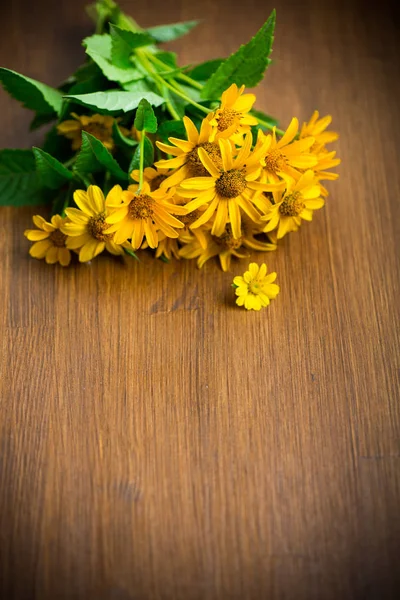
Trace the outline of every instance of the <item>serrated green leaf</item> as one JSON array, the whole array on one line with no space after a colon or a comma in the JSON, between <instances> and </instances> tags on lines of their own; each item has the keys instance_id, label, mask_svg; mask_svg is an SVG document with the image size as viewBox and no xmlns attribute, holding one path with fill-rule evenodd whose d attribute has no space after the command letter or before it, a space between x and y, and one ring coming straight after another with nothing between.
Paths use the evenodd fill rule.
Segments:
<instances>
[{"instance_id":1,"label":"serrated green leaf","mask_svg":"<svg viewBox=\"0 0 400 600\"><path fill-rule=\"evenodd\" d=\"M191 78L197 81L206 81L212 76L222 63L224 59L212 59L195 66L194 68L190 70L188 74L189 74Z\"/></svg>"},{"instance_id":2,"label":"serrated green leaf","mask_svg":"<svg viewBox=\"0 0 400 600\"><path fill-rule=\"evenodd\" d=\"M146 93L151 92L155 93L156 87L153 81L147 79L138 80L129 82L122 84L124 90L133 92L142 93L143 98L143 92Z\"/></svg>"},{"instance_id":3,"label":"serrated green leaf","mask_svg":"<svg viewBox=\"0 0 400 600\"><path fill-rule=\"evenodd\" d=\"M24 107L35 111L39 113L50 114L56 113L57 115L61 113L62 99L62 94L57 90L40 82L5 68L0 68L0 81L7 92L14 98L22 103Z\"/></svg>"},{"instance_id":4,"label":"serrated green leaf","mask_svg":"<svg viewBox=\"0 0 400 600\"><path fill-rule=\"evenodd\" d=\"M155 57L166 65L172 68L177 68L178 66L177 61L177 57L176 53L169 51L158 51L154 53Z\"/></svg>"},{"instance_id":5,"label":"serrated green leaf","mask_svg":"<svg viewBox=\"0 0 400 600\"><path fill-rule=\"evenodd\" d=\"M36 169L39 175L42 186L52 189L57 189L63 185L67 181L73 179L73 174L60 162L52 156L39 148L33 147L33 152L36 164Z\"/></svg>"},{"instance_id":6,"label":"serrated green leaf","mask_svg":"<svg viewBox=\"0 0 400 600\"><path fill-rule=\"evenodd\" d=\"M5 149L0 151L0 206L12 206L19 207L39 204L43 202L39 177L36 168L34 156L32 150L19 150Z\"/></svg>"},{"instance_id":7,"label":"serrated green leaf","mask_svg":"<svg viewBox=\"0 0 400 600\"><path fill-rule=\"evenodd\" d=\"M193 28L198 25L199 21L197 20L193 20L184 22L158 26L150 28L146 30L157 42L167 42L172 41L188 33Z\"/></svg>"},{"instance_id":8,"label":"serrated green leaf","mask_svg":"<svg viewBox=\"0 0 400 600\"><path fill-rule=\"evenodd\" d=\"M102 142L87 132L82 131L82 145L80 151L77 156L76 161L73 167L73 172L79 175L85 175L89 173L97 172L103 170L107 170L118 179L123 180L127 180L128 176L122 169Z\"/></svg>"},{"instance_id":9,"label":"serrated green leaf","mask_svg":"<svg viewBox=\"0 0 400 600\"><path fill-rule=\"evenodd\" d=\"M137 108L141 99L144 98L153 106L159 106L165 102L164 98L152 92L145 93L114 90L81 95L68 95L64 97L92 110L108 114L112 114L118 112L128 112Z\"/></svg>"},{"instance_id":10,"label":"serrated green leaf","mask_svg":"<svg viewBox=\"0 0 400 600\"><path fill-rule=\"evenodd\" d=\"M274 9L266 22L253 38L246 44L241 46L238 51L222 62L221 64L205 85L201 93L203 99L215 99L219 98L224 90L228 88L231 84L235 83L239 86L244 85L248 87L253 87L257 85L263 77L264 73L270 62L269 56L271 52L276 16Z\"/></svg>"},{"instance_id":11,"label":"serrated green leaf","mask_svg":"<svg viewBox=\"0 0 400 600\"><path fill-rule=\"evenodd\" d=\"M154 40L150 35L145 32L135 32L120 28L110 23L110 30L112 43L111 50L111 60L115 66L125 69L130 69L132 65L130 57L134 49L152 44Z\"/></svg>"},{"instance_id":12,"label":"serrated green leaf","mask_svg":"<svg viewBox=\"0 0 400 600\"><path fill-rule=\"evenodd\" d=\"M172 120L170 121L164 121L160 126L157 133L158 135L164 142L168 142L168 137L175 137L179 139L186 139L186 131L182 120Z\"/></svg>"},{"instance_id":13,"label":"serrated green leaf","mask_svg":"<svg viewBox=\"0 0 400 600\"><path fill-rule=\"evenodd\" d=\"M106 34L100 35L96 34L84 39L83 42L86 48L86 52L95 62L100 68L103 73L109 80L121 83L137 79L143 78L143 74L132 65L128 68L122 68L112 63L112 39L110 35Z\"/></svg>"},{"instance_id":14,"label":"serrated green leaf","mask_svg":"<svg viewBox=\"0 0 400 600\"><path fill-rule=\"evenodd\" d=\"M154 161L154 148L152 143L149 138L145 137L144 142L144 168L148 167L153 165ZM133 155L129 168L129 174L134 170L140 170L140 145L138 145Z\"/></svg>"},{"instance_id":15,"label":"serrated green leaf","mask_svg":"<svg viewBox=\"0 0 400 600\"><path fill-rule=\"evenodd\" d=\"M131 148L137 146L138 144L137 140L130 138L126 137L121 131L116 122L114 122L112 131L113 135L113 139L116 144L121 147L127 147Z\"/></svg>"},{"instance_id":16,"label":"serrated green leaf","mask_svg":"<svg viewBox=\"0 0 400 600\"><path fill-rule=\"evenodd\" d=\"M144 97L140 102L137 110L135 118L134 125L137 131L144 131L148 133L156 133L158 125L156 117L152 108L148 101Z\"/></svg>"}]
</instances>

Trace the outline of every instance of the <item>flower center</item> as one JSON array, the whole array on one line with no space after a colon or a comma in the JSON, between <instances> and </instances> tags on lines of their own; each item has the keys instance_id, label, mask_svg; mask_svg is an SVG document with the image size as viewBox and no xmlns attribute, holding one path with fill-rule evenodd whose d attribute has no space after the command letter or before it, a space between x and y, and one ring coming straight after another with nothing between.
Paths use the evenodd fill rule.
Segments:
<instances>
[{"instance_id":1,"label":"flower center","mask_svg":"<svg viewBox=\"0 0 400 600\"><path fill-rule=\"evenodd\" d=\"M110 128L101 123L90 123L86 125L83 129L101 141L111 141L111 133Z\"/></svg>"},{"instance_id":2,"label":"flower center","mask_svg":"<svg viewBox=\"0 0 400 600\"><path fill-rule=\"evenodd\" d=\"M187 227L188 227L199 218L200 214L201 214L199 210L195 210L187 214L179 216L179 220Z\"/></svg>"},{"instance_id":3,"label":"flower center","mask_svg":"<svg viewBox=\"0 0 400 600\"><path fill-rule=\"evenodd\" d=\"M152 218L153 214L153 210L152 208L154 201L149 195L143 194L139 194L133 198L129 205L129 216L133 219L143 219Z\"/></svg>"},{"instance_id":4,"label":"flower center","mask_svg":"<svg viewBox=\"0 0 400 600\"><path fill-rule=\"evenodd\" d=\"M217 167L221 167L222 165L221 153L218 144L210 142L206 142L195 146L192 151L189 152L187 156L187 160L186 164L190 172L190 176L209 176L210 174L204 166L198 154L198 148L203 148Z\"/></svg>"},{"instance_id":5,"label":"flower center","mask_svg":"<svg viewBox=\"0 0 400 600\"><path fill-rule=\"evenodd\" d=\"M249 291L253 293L254 294L259 294L259 293L262 289L262 287L259 281L257 280L255 280L251 282L248 287Z\"/></svg>"},{"instance_id":6,"label":"flower center","mask_svg":"<svg viewBox=\"0 0 400 600\"><path fill-rule=\"evenodd\" d=\"M270 152L269 151L265 157L266 170L275 173L283 169L287 163L287 158L279 150L275 149Z\"/></svg>"},{"instance_id":7,"label":"flower center","mask_svg":"<svg viewBox=\"0 0 400 600\"><path fill-rule=\"evenodd\" d=\"M59 247L65 247L65 242L67 238L68 237L64 234L58 229L57 229L51 233L49 237L49 238L54 246Z\"/></svg>"},{"instance_id":8,"label":"flower center","mask_svg":"<svg viewBox=\"0 0 400 600\"><path fill-rule=\"evenodd\" d=\"M279 212L284 216L288 216L293 217L299 215L305 207L300 192L294 192L285 197L283 201L279 207Z\"/></svg>"},{"instance_id":9,"label":"flower center","mask_svg":"<svg viewBox=\"0 0 400 600\"><path fill-rule=\"evenodd\" d=\"M240 195L246 188L247 184L244 176L240 170L233 169L222 173L220 177L216 181L215 185L217 191L219 195L225 198L234 198Z\"/></svg>"},{"instance_id":10,"label":"flower center","mask_svg":"<svg viewBox=\"0 0 400 600\"><path fill-rule=\"evenodd\" d=\"M113 235L111 234L105 234L104 230L110 227L105 221L105 213L101 213L101 214L94 216L89 219L88 225L88 229L92 237L100 241L106 241L104 240L112 239Z\"/></svg>"},{"instance_id":11,"label":"flower center","mask_svg":"<svg viewBox=\"0 0 400 600\"><path fill-rule=\"evenodd\" d=\"M241 114L235 110L231 109L224 109L220 111L218 119L218 130L222 132L224 131L233 125L235 121Z\"/></svg>"},{"instance_id":12,"label":"flower center","mask_svg":"<svg viewBox=\"0 0 400 600\"><path fill-rule=\"evenodd\" d=\"M151 191L154 191L158 189L163 181L167 178L167 175L161 174L159 175L158 175L149 182Z\"/></svg>"},{"instance_id":13,"label":"flower center","mask_svg":"<svg viewBox=\"0 0 400 600\"><path fill-rule=\"evenodd\" d=\"M224 232L220 237L212 236L212 237L215 242L226 250L230 250L231 251L236 250L240 248L242 244L243 237L236 239L233 236L231 226L230 224L227 224Z\"/></svg>"}]
</instances>

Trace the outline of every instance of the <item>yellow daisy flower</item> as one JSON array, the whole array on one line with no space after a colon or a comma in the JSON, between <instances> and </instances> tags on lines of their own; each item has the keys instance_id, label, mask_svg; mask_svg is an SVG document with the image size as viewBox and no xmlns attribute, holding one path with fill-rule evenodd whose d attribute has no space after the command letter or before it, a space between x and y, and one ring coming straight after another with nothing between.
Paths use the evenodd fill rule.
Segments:
<instances>
[{"instance_id":1,"label":"yellow daisy flower","mask_svg":"<svg viewBox=\"0 0 400 600\"><path fill-rule=\"evenodd\" d=\"M183 215L187 213L186 208L169 202L175 191L173 187L170 191L162 188L152 192L148 182L144 182L139 194L137 185L131 185L128 189L111 201L107 201L107 207L115 210L105 219L109 226L106 232L114 235L114 243L121 244L131 238L131 243L134 250L140 248L145 236L150 248L157 248L159 240L158 230L162 231L166 237L177 238L179 233L175 230L185 227L174 215Z\"/></svg>"},{"instance_id":2,"label":"yellow daisy flower","mask_svg":"<svg viewBox=\"0 0 400 600\"><path fill-rule=\"evenodd\" d=\"M123 255L123 248L117 245L113 240L113 236L105 232L109 225L106 222L106 217L108 213L103 192L98 186L90 185L86 191L80 190L76 190L74 194L74 200L78 208L67 208L65 211L70 221L64 224L61 228L62 232L68 236L66 244L68 249L79 250L79 262L85 262L90 261L106 249L110 253L116 255ZM107 196L107 203L114 201L121 196L122 190L120 186L116 184L110 191Z\"/></svg>"},{"instance_id":3,"label":"yellow daisy flower","mask_svg":"<svg viewBox=\"0 0 400 600\"><path fill-rule=\"evenodd\" d=\"M243 306L248 310L254 310L259 311L262 307L270 305L270 300L276 298L280 290L279 286L274 283L277 275L275 272L267 275L267 267L265 263L259 266L255 263L249 264L249 270L245 272L243 276L236 276L233 281L235 288L235 293L238 297L235 302L239 306Z\"/></svg>"},{"instance_id":4,"label":"yellow daisy flower","mask_svg":"<svg viewBox=\"0 0 400 600\"><path fill-rule=\"evenodd\" d=\"M198 149L201 148L217 163L221 163L221 156L218 144L209 141L212 130L208 117L204 118L199 132L189 117L184 116L183 121L187 135L187 141L172 137L168 138L172 146L163 143L158 141L156 143L160 150L175 157L171 159L165 159L155 162L156 168L175 169L177 170L172 174L163 182L164 186L175 186L185 179L196 176L207 176L208 173L201 161L198 154Z\"/></svg>"},{"instance_id":5,"label":"yellow daisy flower","mask_svg":"<svg viewBox=\"0 0 400 600\"><path fill-rule=\"evenodd\" d=\"M158 235L159 235L159 243L157 249L156 247L155 256L156 258L160 258L164 256L166 259L170 260L174 258L178 260L180 259L179 252L179 248L178 243L176 239L166 237L164 233L160 231ZM140 248L144 249L148 247L147 241Z\"/></svg>"},{"instance_id":6,"label":"yellow daisy flower","mask_svg":"<svg viewBox=\"0 0 400 600\"><path fill-rule=\"evenodd\" d=\"M179 252L180 256L187 259L197 258L197 265L201 269L207 261L213 257L218 256L223 271L229 271L232 257L241 258L248 256L247 249L262 251L271 251L276 250L276 244L268 241L263 242L253 237L261 232L254 224L247 220L242 229L242 236L238 239L233 237L231 226L227 225L222 235L218 237L211 234L209 230L204 230L204 237L206 241L206 247L202 246L197 238L190 234L182 235L179 240L183 245ZM242 249L242 253L238 251Z\"/></svg>"},{"instance_id":7,"label":"yellow daisy flower","mask_svg":"<svg viewBox=\"0 0 400 600\"><path fill-rule=\"evenodd\" d=\"M33 222L37 229L26 230L24 233L28 240L35 242L30 248L29 253L32 257L39 259L45 258L47 264L53 264L58 262L61 266L65 267L69 265L71 260L71 255L70 251L66 246L67 237L61 230L61 228L67 220L56 214L51 218L51 222L47 222L43 217L37 215L33 217Z\"/></svg>"},{"instance_id":8,"label":"yellow daisy flower","mask_svg":"<svg viewBox=\"0 0 400 600\"><path fill-rule=\"evenodd\" d=\"M316 146L324 146L328 143L331 143L335 141L339 138L339 134L337 132L325 131L332 122L332 117L328 115L319 119L319 111L314 111L309 121L305 123L303 123L300 134L300 140L310 136L314 137Z\"/></svg>"},{"instance_id":9,"label":"yellow daisy flower","mask_svg":"<svg viewBox=\"0 0 400 600\"><path fill-rule=\"evenodd\" d=\"M322 148L317 152L316 156L318 161L314 168L315 174L318 181L324 180L328 180L333 181L338 179L339 175L338 173L331 172L327 170L333 168L337 166L341 163L341 159L336 158L336 151L329 152ZM329 193L321 183L321 193L324 197L328 197Z\"/></svg>"},{"instance_id":10,"label":"yellow daisy flower","mask_svg":"<svg viewBox=\"0 0 400 600\"><path fill-rule=\"evenodd\" d=\"M198 151L200 158L209 175L208 177L198 177L190 178L182 182L177 194L187 198L192 198L186 206L189 212L194 211L207 203L207 208L192 225L192 229L199 227L211 220L215 216L212 228L212 234L218 236L223 234L226 224L230 221L234 237L239 238L241 234L241 209L253 222L259 222L260 214L252 202L252 198L254 190L269 191L276 190L281 187L281 183L276 184L262 183L255 181L259 176L261 171L261 159L265 154L265 146L259 146L258 150L251 151L252 138L251 133L246 135L245 141L237 156L233 158L232 146L228 140L219 140L219 144L222 158L222 165L217 164L201 147Z\"/></svg>"},{"instance_id":11,"label":"yellow daisy flower","mask_svg":"<svg viewBox=\"0 0 400 600\"><path fill-rule=\"evenodd\" d=\"M273 194L275 203L271 207L265 216L260 219L268 222L263 231L270 232L277 228L277 238L280 239L288 232L295 231L299 228L302 219L312 221L313 211L323 207L325 202L321 197L321 190L319 185L312 170L308 170L300 178L297 182L288 178L288 184L285 192L280 191Z\"/></svg>"},{"instance_id":12,"label":"yellow daisy flower","mask_svg":"<svg viewBox=\"0 0 400 600\"><path fill-rule=\"evenodd\" d=\"M307 137L301 140L293 141L297 135L299 126L297 118L293 118L284 135L277 141L274 127L272 134L265 135L260 129L256 148L261 146L265 147L264 164L264 180L271 182L276 182L283 178L285 174L297 179L301 176L301 171L315 166L317 162L317 158L309 151L315 142L315 137Z\"/></svg>"},{"instance_id":13,"label":"yellow daisy flower","mask_svg":"<svg viewBox=\"0 0 400 600\"><path fill-rule=\"evenodd\" d=\"M222 93L221 100L221 105L211 117L209 121L213 129L210 139L211 142L217 139L228 139L234 134L240 134L249 133L251 126L259 124L256 118L248 114L257 98L254 94L243 94L245 87L243 84L239 89L235 83Z\"/></svg>"},{"instance_id":14,"label":"yellow daisy flower","mask_svg":"<svg viewBox=\"0 0 400 600\"><path fill-rule=\"evenodd\" d=\"M75 113L71 113L72 119L64 121L57 126L57 130L59 134L64 136L72 141L72 150L76 151L81 148L82 138L81 134L83 130L89 133L101 141L108 150L113 151L114 147L114 143L112 133L113 123L117 120L110 116L95 114L91 116L84 115L80 116ZM127 129L120 127L121 132L125 135L129 135L130 132Z\"/></svg>"}]
</instances>

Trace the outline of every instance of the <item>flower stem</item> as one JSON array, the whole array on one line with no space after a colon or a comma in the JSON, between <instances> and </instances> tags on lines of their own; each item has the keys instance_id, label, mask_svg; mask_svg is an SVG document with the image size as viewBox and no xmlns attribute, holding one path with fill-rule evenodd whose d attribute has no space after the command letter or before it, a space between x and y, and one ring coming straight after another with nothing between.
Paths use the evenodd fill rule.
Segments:
<instances>
[{"instance_id":1,"label":"flower stem","mask_svg":"<svg viewBox=\"0 0 400 600\"><path fill-rule=\"evenodd\" d=\"M278 135L282 136L286 133L284 131L257 117L257 119L260 124L261 125L268 129L272 131L274 128L275 130L275 131Z\"/></svg>"},{"instance_id":2,"label":"flower stem","mask_svg":"<svg viewBox=\"0 0 400 600\"><path fill-rule=\"evenodd\" d=\"M144 129L141 133L141 137L139 147L140 150L139 165L140 172L139 177L139 183L138 194L141 190L143 185L144 175L144 142L146 135Z\"/></svg>"}]
</instances>

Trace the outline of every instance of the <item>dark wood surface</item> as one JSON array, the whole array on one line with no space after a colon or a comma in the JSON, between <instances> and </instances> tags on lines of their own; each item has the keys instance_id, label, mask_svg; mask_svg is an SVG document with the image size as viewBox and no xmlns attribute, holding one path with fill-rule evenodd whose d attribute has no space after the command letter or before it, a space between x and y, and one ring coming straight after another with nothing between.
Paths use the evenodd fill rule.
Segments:
<instances>
[{"instance_id":1,"label":"dark wood surface","mask_svg":"<svg viewBox=\"0 0 400 600\"><path fill-rule=\"evenodd\" d=\"M29 258L23 233L34 211L0 209L0 319L1 331L0 514L1 598L8 600L257 599L279 600L382 599L399 597L400 495L399 421L399 187L399 44L392 6L381 2L375 9L356 2L249 0L245 2L153 0L146 3L122 2L143 26L201 17L206 19L191 35L174 44L183 63L225 55L250 38L275 5L278 19L273 65L258 92L258 107L276 115L285 127L293 115L305 120L315 108L332 115L341 138L337 148L343 163L325 210L299 233L287 237L277 253L256 256L277 271L282 293L269 308L256 315L235 307L230 286L233 275L241 273L249 261L236 264L226 275L210 262L201 272L190 262L164 264L145 255L141 263L104 258L65 270ZM0 64L55 85L82 61L81 39L92 31L79 0L29 3L15 0L1 6ZM27 134L30 115L0 91L0 145L22 147L40 142L40 134Z\"/></svg>"}]
</instances>

